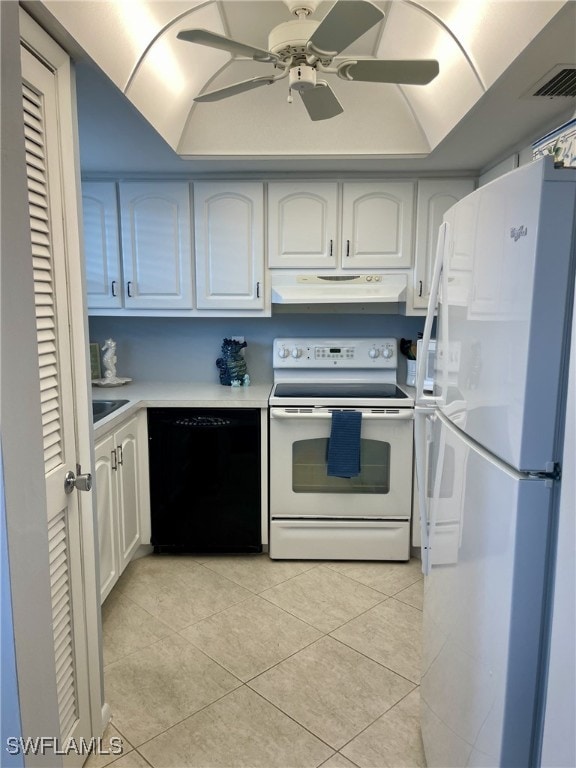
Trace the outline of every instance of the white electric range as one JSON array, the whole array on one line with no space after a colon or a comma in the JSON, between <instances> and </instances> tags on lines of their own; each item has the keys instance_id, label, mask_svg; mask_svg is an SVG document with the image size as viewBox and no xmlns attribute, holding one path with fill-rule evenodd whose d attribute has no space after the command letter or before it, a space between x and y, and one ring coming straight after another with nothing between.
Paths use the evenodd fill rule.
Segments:
<instances>
[{"instance_id":1,"label":"white electric range","mask_svg":"<svg viewBox=\"0 0 576 768\"><path fill-rule=\"evenodd\" d=\"M397 340L393 338L278 338L273 343L274 385L269 399L270 431L270 557L280 559L406 560L410 557L410 523L412 500L412 473L414 400L396 383L398 357ZM347 464L357 467L352 473L333 467L335 446ZM350 440L350 422L355 430ZM342 417L341 412L357 414Z\"/></svg>"}]
</instances>

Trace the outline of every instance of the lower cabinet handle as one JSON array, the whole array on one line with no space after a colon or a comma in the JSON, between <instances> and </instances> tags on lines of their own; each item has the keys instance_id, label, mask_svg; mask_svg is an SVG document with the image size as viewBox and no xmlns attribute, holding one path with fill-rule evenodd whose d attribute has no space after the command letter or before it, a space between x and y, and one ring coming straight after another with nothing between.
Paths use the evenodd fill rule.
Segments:
<instances>
[{"instance_id":1,"label":"lower cabinet handle","mask_svg":"<svg viewBox=\"0 0 576 768\"><path fill-rule=\"evenodd\" d=\"M127 283L127 293L128 297L132 297L132 296L131 292L130 287L132 283L133 282L129 281Z\"/></svg>"},{"instance_id":2,"label":"lower cabinet handle","mask_svg":"<svg viewBox=\"0 0 576 768\"><path fill-rule=\"evenodd\" d=\"M117 470L118 468L117 458L117 454L115 449L112 449L111 454L111 458L112 470Z\"/></svg>"},{"instance_id":3,"label":"lower cabinet handle","mask_svg":"<svg viewBox=\"0 0 576 768\"><path fill-rule=\"evenodd\" d=\"M122 446L118 444L117 449L118 461L118 465L123 465L123 455Z\"/></svg>"},{"instance_id":4,"label":"lower cabinet handle","mask_svg":"<svg viewBox=\"0 0 576 768\"><path fill-rule=\"evenodd\" d=\"M117 281L115 280L113 280L111 284L111 291L112 297L116 297L117 295L115 287Z\"/></svg>"},{"instance_id":5,"label":"lower cabinet handle","mask_svg":"<svg viewBox=\"0 0 576 768\"><path fill-rule=\"evenodd\" d=\"M346 251L346 257L348 258L350 255L350 240L347 240Z\"/></svg>"},{"instance_id":6,"label":"lower cabinet handle","mask_svg":"<svg viewBox=\"0 0 576 768\"><path fill-rule=\"evenodd\" d=\"M331 258L333 254L333 241L331 238L330 243L330 247L329 254Z\"/></svg>"},{"instance_id":7,"label":"lower cabinet handle","mask_svg":"<svg viewBox=\"0 0 576 768\"><path fill-rule=\"evenodd\" d=\"M259 298L260 298L260 282L258 281L256 285L256 297Z\"/></svg>"},{"instance_id":8,"label":"lower cabinet handle","mask_svg":"<svg viewBox=\"0 0 576 768\"><path fill-rule=\"evenodd\" d=\"M419 297L422 297L423 283L421 279L419 282Z\"/></svg>"}]
</instances>

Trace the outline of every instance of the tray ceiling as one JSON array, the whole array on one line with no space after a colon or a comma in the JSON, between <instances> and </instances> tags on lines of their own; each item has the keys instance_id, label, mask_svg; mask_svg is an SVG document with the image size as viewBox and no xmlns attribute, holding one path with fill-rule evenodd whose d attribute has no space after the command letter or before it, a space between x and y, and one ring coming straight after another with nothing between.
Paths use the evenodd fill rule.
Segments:
<instances>
[{"instance_id":1,"label":"tray ceiling","mask_svg":"<svg viewBox=\"0 0 576 768\"><path fill-rule=\"evenodd\" d=\"M267 50L269 32L276 25L293 18L282 0L211 0L204 2L185 0L66 0L43 0L41 5L67 34L71 35L84 57L96 65L180 157L190 159L245 158L286 160L296 158L410 161L422 164L423 159L438 157L445 167L452 153L458 151L457 166L474 168L483 162L473 141L485 146L484 155L493 156L518 141L535 138L530 132L557 125L573 113L576 106L574 97L531 98L531 88L557 67L576 67L576 3L541 0L394 0L373 3L384 11L384 19L342 53L340 58L438 59L441 73L427 86L390 85L343 81L332 74L325 77L345 109L342 115L312 123L298 97L289 105L287 80L211 103L194 103L194 96L252 77L273 74L273 67L218 50L176 39L180 30L203 28ZM500 122L500 144L486 135L489 121ZM320 20L334 3L320 2L312 17Z\"/></svg>"}]
</instances>

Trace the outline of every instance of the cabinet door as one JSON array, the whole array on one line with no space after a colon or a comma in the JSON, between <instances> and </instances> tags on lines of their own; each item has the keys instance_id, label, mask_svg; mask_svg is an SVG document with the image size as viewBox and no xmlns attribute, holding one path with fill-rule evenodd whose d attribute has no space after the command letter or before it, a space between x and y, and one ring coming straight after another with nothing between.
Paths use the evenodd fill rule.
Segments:
<instances>
[{"instance_id":1,"label":"cabinet door","mask_svg":"<svg viewBox=\"0 0 576 768\"><path fill-rule=\"evenodd\" d=\"M124 274L124 304L127 309L188 309L192 308L191 249L191 230L189 186L186 182L121 182L119 186L121 215L122 255Z\"/></svg>"},{"instance_id":2,"label":"cabinet door","mask_svg":"<svg viewBox=\"0 0 576 768\"><path fill-rule=\"evenodd\" d=\"M446 211L462 198L474 190L474 179L442 179L440 180L426 180L418 182L416 239L413 298L413 308L427 308L431 282L436 252L436 246L439 229Z\"/></svg>"},{"instance_id":3,"label":"cabinet door","mask_svg":"<svg viewBox=\"0 0 576 768\"><path fill-rule=\"evenodd\" d=\"M110 435L95 445L95 453L94 478L95 483L99 547L99 566L101 601L104 601L119 577L118 560L117 513L118 504L116 486L116 457L114 437Z\"/></svg>"},{"instance_id":4,"label":"cabinet door","mask_svg":"<svg viewBox=\"0 0 576 768\"><path fill-rule=\"evenodd\" d=\"M82 187L84 251L88 308L120 308L122 304L122 297L119 236L116 186L115 182L85 182Z\"/></svg>"},{"instance_id":5,"label":"cabinet door","mask_svg":"<svg viewBox=\"0 0 576 768\"><path fill-rule=\"evenodd\" d=\"M263 309L265 305L264 289L263 184L259 182L198 182L194 186L195 258L197 308L202 309Z\"/></svg>"},{"instance_id":6,"label":"cabinet door","mask_svg":"<svg viewBox=\"0 0 576 768\"><path fill-rule=\"evenodd\" d=\"M269 267L278 267L331 268L337 266L337 233L338 183L305 182L295 183L271 182L268 186L268 241Z\"/></svg>"},{"instance_id":7,"label":"cabinet door","mask_svg":"<svg viewBox=\"0 0 576 768\"><path fill-rule=\"evenodd\" d=\"M118 484L118 521L119 543L119 571L122 572L132 557L141 542L139 499L143 490L141 486L138 437L139 418L135 417L115 433L115 441L118 464L117 480Z\"/></svg>"},{"instance_id":8,"label":"cabinet door","mask_svg":"<svg viewBox=\"0 0 576 768\"><path fill-rule=\"evenodd\" d=\"M412 229L414 186L412 182L367 183L343 183L342 236L342 269L410 267L412 262Z\"/></svg>"}]
</instances>

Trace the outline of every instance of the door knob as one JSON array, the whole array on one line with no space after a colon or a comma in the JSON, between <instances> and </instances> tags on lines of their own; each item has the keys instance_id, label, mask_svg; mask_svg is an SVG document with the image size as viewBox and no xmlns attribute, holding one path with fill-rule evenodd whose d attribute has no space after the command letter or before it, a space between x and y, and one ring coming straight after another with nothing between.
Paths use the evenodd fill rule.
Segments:
<instances>
[{"instance_id":1,"label":"door knob","mask_svg":"<svg viewBox=\"0 0 576 768\"><path fill-rule=\"evenodd\" d=\"M90 491L92 487L92 475L89 473L82 474L80 465L77 465L77 474L70 470L66 473L64 481L64 486L66 494L70 494L75 489L79 491Z\"/></svg>"}]
</instances>

